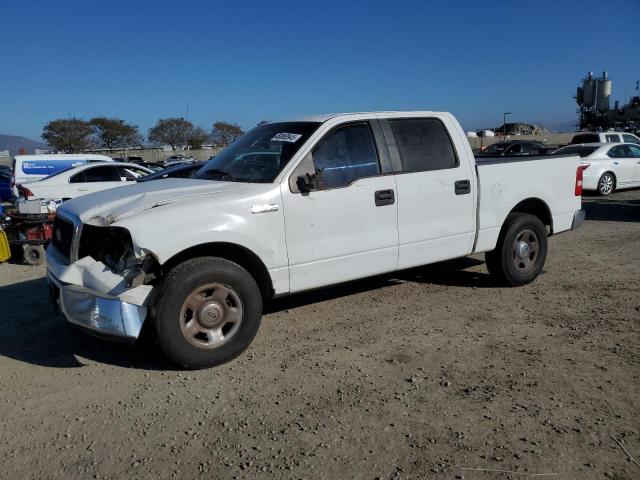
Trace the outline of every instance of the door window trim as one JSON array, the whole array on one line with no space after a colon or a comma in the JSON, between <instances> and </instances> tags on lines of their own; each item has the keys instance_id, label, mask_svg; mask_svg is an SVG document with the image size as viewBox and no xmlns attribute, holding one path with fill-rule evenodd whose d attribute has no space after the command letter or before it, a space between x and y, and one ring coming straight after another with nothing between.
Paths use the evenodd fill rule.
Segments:
<instances>
[{"instance_id":1,"label":"door window trim","mask_svg":"<svg viewBox=\"0 0 640 480\"><path fill-rule=\"evenodd\" d=\"M452 170L460 167L460 156L457 150L456 145L451 136L450 132L442 118L435 116L414 116L409 117L397 117L385 118L380 120L388 147L394 169L394 174L413 174L431 172L436 172L442 170ZM422 170L417 172L409 172L405 171L393 132L391 128L390 121L395 121L397 120L436 120L441 124L449 140L455 156L455 167L440 169Z\"/></svg>"},{"instance_id":2,"label":"door window trim","mask_svg":"<svg viewBox=\"0 0 640 480\"><path fill-rule=\"evenodd\" d=\"M327 188L314 189L310 192L320 192L348 188L356 182L362 179L370 178L374 178L386 175L393 174L392 170L383 174L383 164L382 157L384 157L384 153L381 155L379 148L379 140L376 136L375 130L372 124L372 120L367 119L363 120L358 120L342 123L331 128L325 133L311 146L309 151L294 168L287 181L291 193L303 195L297 187L296 181L299 175L298 169L305 165L307 157L311 156L311 166L315 169L313 162L313 153L322 142L337 131L341 129L357 125L366 125L370 131L377 159L379 173L375 175L360 176L350 181L348 184Z\"/></svg>"}]
</instances>

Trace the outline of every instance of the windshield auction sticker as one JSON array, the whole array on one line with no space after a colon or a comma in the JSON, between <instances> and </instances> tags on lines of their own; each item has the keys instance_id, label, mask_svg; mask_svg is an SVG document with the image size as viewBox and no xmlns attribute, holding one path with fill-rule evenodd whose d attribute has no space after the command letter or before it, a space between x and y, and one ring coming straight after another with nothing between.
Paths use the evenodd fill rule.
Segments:
<instances>
[{"instance_id":1,"label":"windshield auction sticker","mask_svg":"<svg viewBox=\"0 0 640 480\"><path fill-rule=\"evenodd\" d=\"M284 142L293 143L300 139L302 135L301 134L287 133L277 133L271 140L271 141L278 142Z\"/></svg>"}]
</instances>

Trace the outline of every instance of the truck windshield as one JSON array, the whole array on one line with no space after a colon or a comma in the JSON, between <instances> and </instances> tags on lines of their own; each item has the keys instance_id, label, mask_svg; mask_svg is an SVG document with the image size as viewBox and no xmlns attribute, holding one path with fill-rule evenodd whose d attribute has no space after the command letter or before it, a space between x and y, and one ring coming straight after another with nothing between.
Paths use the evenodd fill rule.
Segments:
<instances>
[{"instance_id":1,"label":"truck windshield","mask_svg":"<svg viewBox=\"0 0 640 480\"><path fill-rule=\"evenodd\" d=\"M242 136L210 160L191 177L197 179L230 181L254 183L269 183L274 181L276 177L310 136L316 131L320 123L314 122L288 122L262 125L253 129Z\"/></svg>"}]
</instances>

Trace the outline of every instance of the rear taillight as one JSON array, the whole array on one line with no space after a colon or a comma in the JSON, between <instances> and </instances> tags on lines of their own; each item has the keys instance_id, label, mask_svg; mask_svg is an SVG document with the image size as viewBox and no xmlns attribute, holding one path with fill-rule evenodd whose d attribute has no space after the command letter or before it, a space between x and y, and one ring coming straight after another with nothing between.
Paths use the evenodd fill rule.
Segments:
<instances>
[{"instance_id":1,"label":"rear taillight","mask_svg":"<svg viewBox=\"0 0 640 480\"><path fill-rule=\"evenodd\" d=\"M575 190L575 196L581 196L583 191L583 173L590 165L589 163L585 163L578 166L576 171Z\"/></svg>"},{"instance_id":2,"label":"rear taillight","mask_svg":"<svg viewBox=\"0 0 640 480\"><path fill-rule=\"evenodd\" d=\"M26 199L34 195L32 191L22 185L18 185L17 189L18 191L18 195L25 198Z\"/></svg>"}]
</instances>

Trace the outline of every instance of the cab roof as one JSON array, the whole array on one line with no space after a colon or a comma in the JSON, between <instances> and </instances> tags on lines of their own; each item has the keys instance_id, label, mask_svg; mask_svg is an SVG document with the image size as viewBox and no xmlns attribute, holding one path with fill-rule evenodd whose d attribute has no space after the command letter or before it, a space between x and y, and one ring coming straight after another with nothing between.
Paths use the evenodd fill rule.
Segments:
<instances>
[{"instance_id":1,"label":"cab roof","mask_svg":"<svg viewBox=\"0 0 640 480\"><path fill-rule=\"evenodd\" d=\"M316 122L323 123L330 120L341 118L348 119L352 117L355 118L369 117L374 118L412 117L420 116L441 115L445 114L447 112L423 111L374 111L370 112L349 112L337 113L319 114L300 117L290 120L291 121Z\"/></svg>"}]
</instances>

